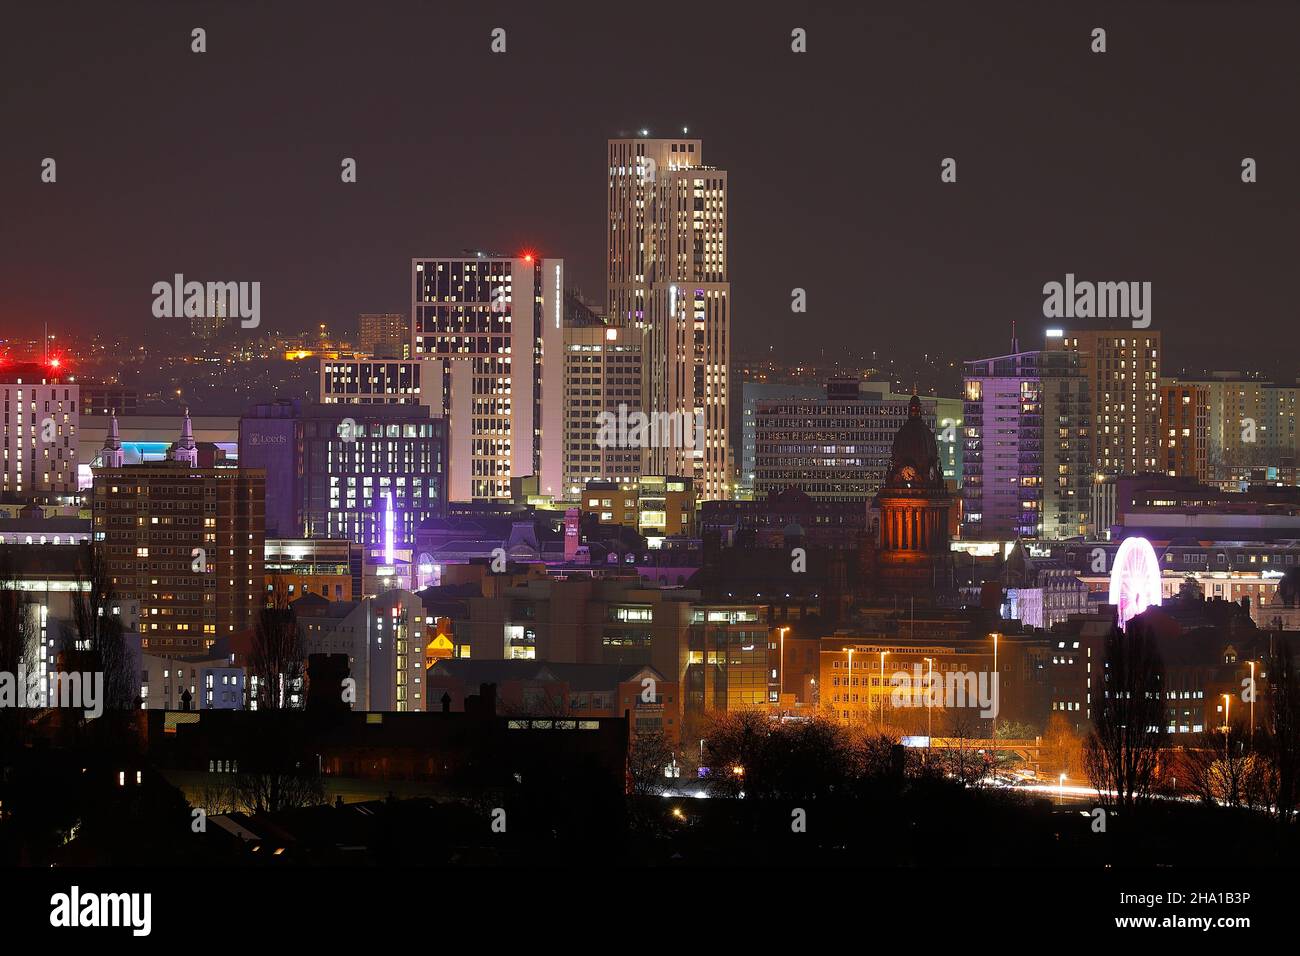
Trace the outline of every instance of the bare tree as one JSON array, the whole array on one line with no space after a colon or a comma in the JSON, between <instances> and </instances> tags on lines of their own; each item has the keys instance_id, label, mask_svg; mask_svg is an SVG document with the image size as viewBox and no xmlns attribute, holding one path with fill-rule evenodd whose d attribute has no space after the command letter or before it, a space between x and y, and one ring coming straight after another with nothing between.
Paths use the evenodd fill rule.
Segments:
<instances>
[{"instance_id":1,"label":"bare tree","mask_svg":"<svg viewBox=\"0 0 1300 956\"><path fill-rule=\"evenodd\" d=\"M256 688L249 687L252 702L257 710L270 711L300 708L304 702L305 652L294 610L287 602L283 588L275 587L267 605L262 608L255 626L249 658L250 685L255 682Z\"/></svg>"},{"instance_id":2,"label":"bare tree","mask_svg":"<svg viewBox=\"0 0 1300 956\"><path fill-rule=\"evenodd\" d=\"M664 771L675 760L675 755L662 731L635 734L631 739L629 751L629 771L633 793L640 795L661 795L668 786Z\"/></svg>"},{"instance_id":3,"label":"bare tree","mask_svg":"<svg viewBox=\"0 0 1300 956\"><path fill-rule=\"evenodd\" d=\"M849 763L848 774L855 779L874 779L886 776L891 772L894 765L895 748L900 742L900 737L890 732L858 725L848 727Z\"/></svg>"},{"instance_id":4,"label":"bare tree","mask_svg":"<svg viewBox=\"0 0 1300 956\"><path fill-rule=\"evenodd\" d=\"M1101 799L1129 809L1149 797L1155 784L1166 715L1162 689L1163 665L1151 631L1139 618L1132 619L1126 632L1114 627L1106 639L1103 693L1097 707L1094 727L1085 745L1084 760L1086 772Z\"/></svg>"},{"instance_id":5,"label":"bare tree","mask_svg":"<svg viewBox=\"0 0 1300 956\"><path fill-rule=\"evenodd\" d=\"M1270 801L1279 819L1288 823L1296 818L1298 799L1300 795L1300 669L1290 645L1279 635L1277 652L1272 655L1265 671L1268 677L1268 697L1270 716L1260 744L1261 750L1267 755L1272 771Z\"/></svg>"},{"instance_id":6,"label":"bare tree","mask_svg":"<svg viewBox=\"0 0 1300 956\"><path fill-rule=\"evenodd\" d=\"M975 787L984 783L992 768L992 755L981 751L973 742L980 739L979 722L970 711L963 709L953 709L947 716L947 736L951 745L941 749L937 756L944 773L966 787Z\"/></svg>"},{"instance_id":7,"label":"bare tree","mask_svg":"<svg viewBox=\"0 0 1300 956\"><path fill-rule=\"evenodd\" d=\"M104 711L118 714L139 707L133 657L129 652L120 613L120 607L106 562L100 549L91 546L78 573L77 590L73 603L76 642L74 651L66 656L66 660L72 669L102 672L104 683Z\"/></svg>"},{"instance_id":8,"label":"bare tree","mask_svg":"<svg viewBox=\"0 0 1300 956\"><path fill-rule=\"evenodd\" d=\"M1063 773L1069 778L1079 778L1083 771L1082 739L1074 731L1064 713L1058 711L1051 715L1042 743L1041 760L1043 770L1054 778Z\"/></svg>"},{"instance_id":9,"label":"bare tree","mask_svg":"<svg viewBox=\"0 0 1300 956\"><path fill-rule=\"evenodd\" d=\"M208 816L227 813L243 809L234 776L224 774L209 774L198 795L198 800L195 806L203 809Z\"/></svg>"},{"instance_id":10,"label":"bare tree","mask_svg":"<svg viewBox=\"0 0 1300 956\"><path fill-rule=\"evenodd\" d=\"M299 764L294 766L279 766L235 775L233 787L236 803L248 813L274 813L309 806L315 806L325 803L325 793L322 777Z\"/></svg>"},{"instance_id":11,"label":"bare tree","mask_svg":"<svg viewBox=\"0 0 1300 956\"><path fill-rule=\"evenodd\" d=\"M37 634L31 615L31 606L23 598L22 592L15 586L8 565L8 554L0 558L0 673L13 683L11 688L15 698L0 707L0 761L6 760L19 745L27 700L20 698L22 688L36 687L39 677L39 649L37 645Z\"/></svg>"},{"instance_id":12,"label":"bare tree","mask_svg":"<svg viewBox=\"0 0 1300 956\"><path fill-rule=\"evenodd\" d=\"M1273 787L1269 781L1273 771L1268 762L1252 745L1248 729L1239 723L1227 728L1203 733L1192 745L1180 751L1176 763L1179 777L1184 779L1189 789L1205 803L1218 803L1226 806L1255 808L1267 805Z\"/></svg>"},{"instance_id":13,"label":"bare tree","mask_svg":"<svg viewBox=\"0 0 1300 956\"><path fill-rule=\"evenodd\" d=\"M761 778L772 721L768 715L755 709L737 712L713 711L708 713L704 733L704 763L708 770L707 780L710 789L724 796L736 796L746 789L747 779Z\"/></svg>"}]
</instances>

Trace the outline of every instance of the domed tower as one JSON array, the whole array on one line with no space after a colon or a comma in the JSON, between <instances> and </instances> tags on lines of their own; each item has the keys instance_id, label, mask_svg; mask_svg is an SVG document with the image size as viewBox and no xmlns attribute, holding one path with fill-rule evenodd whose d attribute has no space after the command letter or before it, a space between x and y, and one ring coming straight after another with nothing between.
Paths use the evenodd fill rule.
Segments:
<instances>
[{"instance_id":1,"label":"domed tower","mask_svg":"<svg viewBox=\"0 0 1300 956\"><path fill-rule=\"evenodd\" d=\"M907 419L894 437L890 467L876 500L880 518L880 540L877 556L877 579L881 590L918 594L951 587L951 566L948 531L951 498L944 483L941 460L935 435L923 419L920 399L914 394L909 404Z\"/></svg>"}]
</instances>

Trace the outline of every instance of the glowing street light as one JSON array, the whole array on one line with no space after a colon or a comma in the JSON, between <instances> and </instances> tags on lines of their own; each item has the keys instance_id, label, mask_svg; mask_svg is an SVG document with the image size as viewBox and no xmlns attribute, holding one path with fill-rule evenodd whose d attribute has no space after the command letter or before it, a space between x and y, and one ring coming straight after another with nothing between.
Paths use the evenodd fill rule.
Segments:
<instances>
[{"instance_id":1,"label":"glowing street light","mask_svg":"<svg viewBox=\"0 0 1300 956\"><path fill-rule=\"evenodd\" d=\"M846 687L851 688L853 648L847 648L848 658L848 666L849 676L846 680ZM845 699L847 704L850 700L850 693L846 690Z\"/></svg>"},{"instance_id":2,"label":"glowing street light","mask_svg":"<svg viewBox=\"0 0 1300 956\"><path fill-rule=\"evenodd\" d=\"M784 640L786 632L790 630L790 626L784 626L778 629L779 639L779 655L778 678L778 702L781 694L784 692Z\"/></svg>"},{"instance_id":3,"label":"glowing street light","mask_svg":"<svg viewBox=\"0 0 1300 956\"><path fill-rule=\"evenodd\" d=\"M998 641L1000 634L995 632L991 635L993 640L993 685L995 689L995 694L1000 695L1000 681L998 665ZM995 714L991 721L992 727L991 737L996 739L997 726L996 723L996 707Z\"/></svg>"},{"instance_id":4,"label":"glowing street light","mask_svg":"<svg viewBox=\"0 0 1300 956\"><path fill-rule=\"evenodd\" d=\"M932 745L932 706L934 693L933 692L933 659L929 657L924 658L928 665L927 685L926 692L927 714L927 753Z\"/></svg>"},{"instance_id":5,"label":"glowing street light","mask_svg":"<svg viewBox=\"0 0 1300 956\"><path fill-rule=\"evenodd\" d=\"M885 686L884 675L884 659L886 655L886 651L880 651L880 691L881 695L880 714L880 724L883 729L884 699L884 690Z\"/></svg>"},{"instance_id":6,"label":"glowing street light","mask_svg":"<svg viewBox=\"0 0 1300 956\"><path fill-rule=\"evenodd\" d=\"M1255 661L1248 662L1251 674L1250 681L1250 737L1253 745L1253 738L1255 726L1255 699L1256 695L1255 672Z\"/></svg>"},{"instance_id":7,"label":"glowing street light","mask_svg":"<svg viewBox=\"0 0 1300 956\"><path fill-rule=\"evenodd\" d=\"M1225 760L1230 759L1230 752L1229 748L1230 740L1230 705L1231 695L1227 693L1223 693L1225 720L1224 724L1225 744Z\"/></svg>"}]
</instances>

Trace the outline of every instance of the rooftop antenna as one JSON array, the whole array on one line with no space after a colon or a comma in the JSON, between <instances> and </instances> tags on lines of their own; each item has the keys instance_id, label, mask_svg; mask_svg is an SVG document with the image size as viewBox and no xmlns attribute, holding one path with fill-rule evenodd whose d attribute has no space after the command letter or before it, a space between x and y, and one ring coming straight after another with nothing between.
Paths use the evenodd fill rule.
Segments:
<instances>
[{"instance_id":1,"label":"rooftop antenna","mask_svg":"<svg viewBox=\"0 0 1300 956\"><path fill-rule=\"evenodd\" d=\"M1018 342L1016 328L1016 320L1012 319L1012 323L1011 349L1013 355L1019 352Z\"/></svg>"}]
</instances>

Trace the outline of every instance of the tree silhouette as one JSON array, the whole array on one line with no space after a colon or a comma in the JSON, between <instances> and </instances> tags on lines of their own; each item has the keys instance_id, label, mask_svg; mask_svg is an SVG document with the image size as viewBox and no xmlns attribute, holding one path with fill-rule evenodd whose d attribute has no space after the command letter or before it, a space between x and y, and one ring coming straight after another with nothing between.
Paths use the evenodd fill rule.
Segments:
<instances>
[{"instance_id":1,"label":"tree silhouette","mask_svg":"<svg viewBox=\"0 0 1300 956\"><path fill-rule=\"evenodd\" d=\"M1126 632L1114 627L1105 641L1105 666L1101 698L1098 703L1093 727L1085 746L1084 761L1087 775L1103 801L1120 807L1131 808L1149 797L1155 784L1166 715L1162 690L1163 666L1151 629L1138 617L1130 621Z\"/></svg>"}]
</instances>

